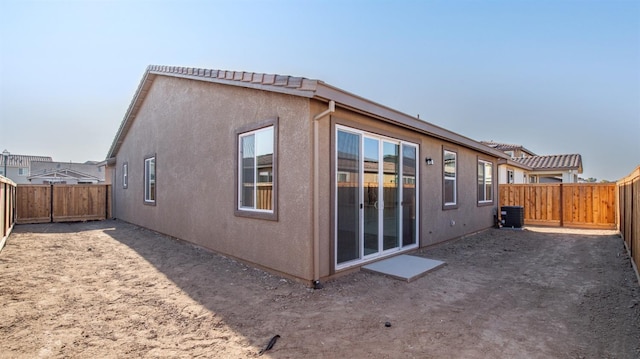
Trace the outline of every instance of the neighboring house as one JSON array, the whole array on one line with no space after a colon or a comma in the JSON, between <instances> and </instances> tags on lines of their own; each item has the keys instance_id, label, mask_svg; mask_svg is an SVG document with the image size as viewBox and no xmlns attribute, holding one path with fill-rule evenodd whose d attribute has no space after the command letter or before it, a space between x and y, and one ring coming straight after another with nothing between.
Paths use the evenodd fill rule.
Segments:
<instances>
[{"instance_id":1,"label":"neighboring house","mask_svg":"<svg viewBox=\"0 0 640 359\"><path fill-rule=\"evenodd\" d=\"M535 156L513 160L523 166L527 166L533 169L529 172L530 182L537 183L579 183L579 174L583 174L582 159L580 154L564 154L560 155L553 155Z\"/></svg>"},{"instance_id":2,"label":"neighboring house","mask_svg":"<svg viewBox=\"0 0 640 359\"><path fill-rule=\"evenodd\" d=\"M76 171L69 169L63 169L59 170L55 170L28 177L29 181L33 184L96 184L102 182L98 178Z\"/></svg>"},{"instance_id":3,"label":"neighboring house","mask_svg":"<svg viewBox=\"0 0 640 359\"><path fill-rule=\"evenodd\" d=\"M473 140L316 80L298 77L180 67L150 66L145 73L109 150L107 160L112 179L114 217L187 241L310 284L377 260L473 233L493 226L498 204L496 179L498 159L509 160L507 155Z\"/></svg>"},{"instance_id":4,"label":"neighboring house","mask_svg":"<svg viewBox=\"0 0 640 359\"><path fill-rule=\"evenodd\" d=\"M4 173L5 165L5 156L0 153L0 174L11 179L17 184L30 184L28 178L30 174L31 163L36 161L47 162L52 162L52 158L47 156L35 156L29 155L9 154L7 157L6 168L7 174Z\"/></svg>"},{"instance_id":5,"label":"neighboring house","mask_svg":"<svg viewBox=\"0 0 640 359\"><path fill-rule=\"evenodd\" d=\"M498 143L491 141L482 141L480 142L492 148L502 151L512 158L505 160L501 160L499 163L498 179L500 184L545 183L579 183L579 174L583 173L581 154L544 155L538 155L520 145Z\"/></svg>"},{"instance_id":6,"label":"neighboring house","mask_svg":"<svg viewBox=\"0 0 640 359\"><path fill-rule=\"evenodd\" d=\"M88 161L84 163L60 162L47 162L33 161L31 164L31 174L28 178L32 184L53 184L57 183L66 184L96 184L105 182L105 165L94 161Z\"/></svg>"},{"instance_id":7,"label":"neighboring house","mask_svg":"<svg viewBox=\"0 0 640 359\"><path fill-rule=\"evenodd\" d=\"M483 144L505 153L511 158L524 158L529 157L537 155L536 154L520 145L509 144L499 143L492 141L479 141Z\"/></svg>"}]
</instances>

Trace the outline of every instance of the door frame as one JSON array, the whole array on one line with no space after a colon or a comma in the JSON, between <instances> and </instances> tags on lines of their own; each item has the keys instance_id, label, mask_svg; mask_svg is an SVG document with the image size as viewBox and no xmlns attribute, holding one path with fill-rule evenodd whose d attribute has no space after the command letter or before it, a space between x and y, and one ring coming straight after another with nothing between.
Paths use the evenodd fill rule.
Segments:
<instances>
[{"instance_id":1,"label":"door frame","mask_svg":"<svg viewBox=\"0 0 640 359\"><path fill-rule=\"evenodd\" d=\"M420 191L419 187L420 165L420 147L419 143L395 137L380 134L360 129L346 125L336 124L332 130L333 143L332 150L332 171L333 177L331 181L333 199L331 208L333 220L332 227L332 243L333 251L332 267L337 271L346 269L418 248L420 244ZM399 214L398 225L398 246L391 249L384 250L382 243L383 239L379 239L378 253L364 255L364 209L360 207L358 218L360 230L358 234L359 258L338 263L338 178L338 145L337 141L339 130L359 135L359 148L361 155L359 165L359 186L358 191L360 205L364 203L364 138L373 138L379 141L379 153L383 153L382 146L385 141L398 145L398 176L399 180L398 197L400 205L398 209ZM403 245L403 217L404 213L402 201L404 188L403 161L403 144L415 148L416 159L415 168L415 243L408 245ZM381 157L379 170L384 174L384 162ZM384 223L378 223L380 229L384 232ZM379 177L379 183L384 180ZM385 191L382 187L379 191ZM381 219L384 220L384 214Z\"/></svg>"}]
</instances>

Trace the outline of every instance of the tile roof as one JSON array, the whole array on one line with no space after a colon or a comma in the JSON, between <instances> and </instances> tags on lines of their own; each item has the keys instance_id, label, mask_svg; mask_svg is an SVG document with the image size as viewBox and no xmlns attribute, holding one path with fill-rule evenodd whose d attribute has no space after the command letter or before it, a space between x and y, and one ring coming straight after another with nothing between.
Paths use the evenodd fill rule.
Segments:
<instances>
[{"instance_id":1,"label":"tile roof","mask_svg":"<svg viewBox=\"0 0 640 359\"><path fill-rule=\"evenodd\" d=\"M170 66L150 65L148 71L153 74L176 75L182 75L179 77L192 77L199 80L216 79L216 82L230 82L243 84L247 87L261 87L268 86L270 90L281 92L289 92L293 90L311 92L315 91L319 82L321 81L298 77L283 75L238 71L233 71L197 68Z\"/></svg>"},{"instance_id":2,"label":"tile roof","mask_svg":"<svg viewBox=\"0 0 640 359\"><path fill-rule=\"evenodd\" d=\"M300 77L239 71L232 71L172 66L149 65L146 70L135 94L118 130L107 155L107 160L115 158L154 81L157 76L167 76L256 89L316 99L323 102L334 101L337 107L354 111L374 117L386 122L393 123L413 130L422 133L470 148L497 158L509 158L502 152L485 146L474 140L391 108L379 104L330 85L322 81Z\"/></svg>"},{"instance_id":3,"label":"tile roof","mask_svg":"<svg viewBox=\"0 0 640 359\"><path fill-rule=\"evenodd\" d=\"M530 167L534 170L563 170L574 169L579 170L580 174L582 171L582 160L580 154L563 154L561 155L533 156L525 158L516 158L512 160L514 161Z\"/></svg>"},{"instance_id":4,"label":"tile roof","mask_svg":"<svg viewBox=\"0 0 640 359\"><path fill-rule=\"evenodd\" d=\"M36 178L43 178L56 177L56 176L73 178L84 179L88 179L101 180L101 179L92 175L88 174L78 171L70 169L54 169L56 170L45 171L41 173L29 176L28 179L30 180Z\"/></svg>"},{"instance_id":5,"label":"tile roof","mask_svg":"<svg viewBox=\"0 0 640 359\"><path fill-rule=\"evenodd\" d=\"M499 143L492 141L480 141L480 143L493 148L505 152L503 151L517 150L519 149L528 153L535 155L533 152L525 148L521 145L511 144Z\"/></svg>"},{"instance_id":6,"label":"tile roof","mask_svg":"<svg viewBox=\"0 0 640 359\"><path fill-rule=\"evenodd\" d=\"M98 166L97 162L92 161L88 161L84 163L62 162L53 162L47 161L43 162L39 161L32 161L30 169L30 174L33 176L51 172L52 173L56 171L58 172L68 170L94 177L104 180L105 174L103 170Z\"/></svg>"},{"instance_id":7,"label":"tile roof","mask_svg":"<svg viewBox=\"0 0 640 359\"><path fill-rule=\"evenodd\" d=\"M7 161L7 167L30 167L31 162L34 161L52 162L52 158L48 156L37 156L27 155L9 154ZM0 155L0 166L4 166L4 156Z\"/></svg>"}]
</instances>

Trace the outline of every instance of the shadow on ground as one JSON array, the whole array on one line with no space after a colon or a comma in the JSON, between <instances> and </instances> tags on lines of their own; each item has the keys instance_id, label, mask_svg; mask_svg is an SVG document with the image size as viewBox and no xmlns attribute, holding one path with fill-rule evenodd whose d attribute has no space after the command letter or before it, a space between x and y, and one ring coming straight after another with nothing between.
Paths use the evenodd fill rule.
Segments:
<instances>
[{"instance_id":1,"label":"shadow on ground","mask_svg":"<svg viewBox=\"0 0 640 359\"><path fill-rule=\"evenodd\" d=\"M469 237L418 251L414 254L445 261L449 265L409 284L374 274L357 272L328 283L318 292L195 246L121 221L17 226L0 258L0 287L12 289L1 294L0 301L7 304L0 312L5 321L0 324L0 335L9 340L0 345L0 351L26 357L38 355L117 357L123 356L222 357L254 357L275 333L282 337L267 355L276 358L324 357L384 358L403 357L463 357L467 358L504 357L602 357L635 358L640 355L640 292L620 238L614 235L600 235L491 230Z\"/></svg>"}]
</instances>

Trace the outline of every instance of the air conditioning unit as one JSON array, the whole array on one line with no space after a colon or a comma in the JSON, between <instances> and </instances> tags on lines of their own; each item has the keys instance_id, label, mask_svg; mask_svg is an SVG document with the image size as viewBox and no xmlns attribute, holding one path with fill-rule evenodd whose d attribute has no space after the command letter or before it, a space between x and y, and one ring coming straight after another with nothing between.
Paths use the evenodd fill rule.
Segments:
<instances>
[{"instance_id":1,"label":"air conditioning unit","mask_svg":"<svg viewBox=\"0 0 640 359\"><path fill-rule=\"evenodd\" d=\"M521 206L501 206L501 222L503 227L522 228L524 224L524 208Z\"/></svg>"}]
</instances>

